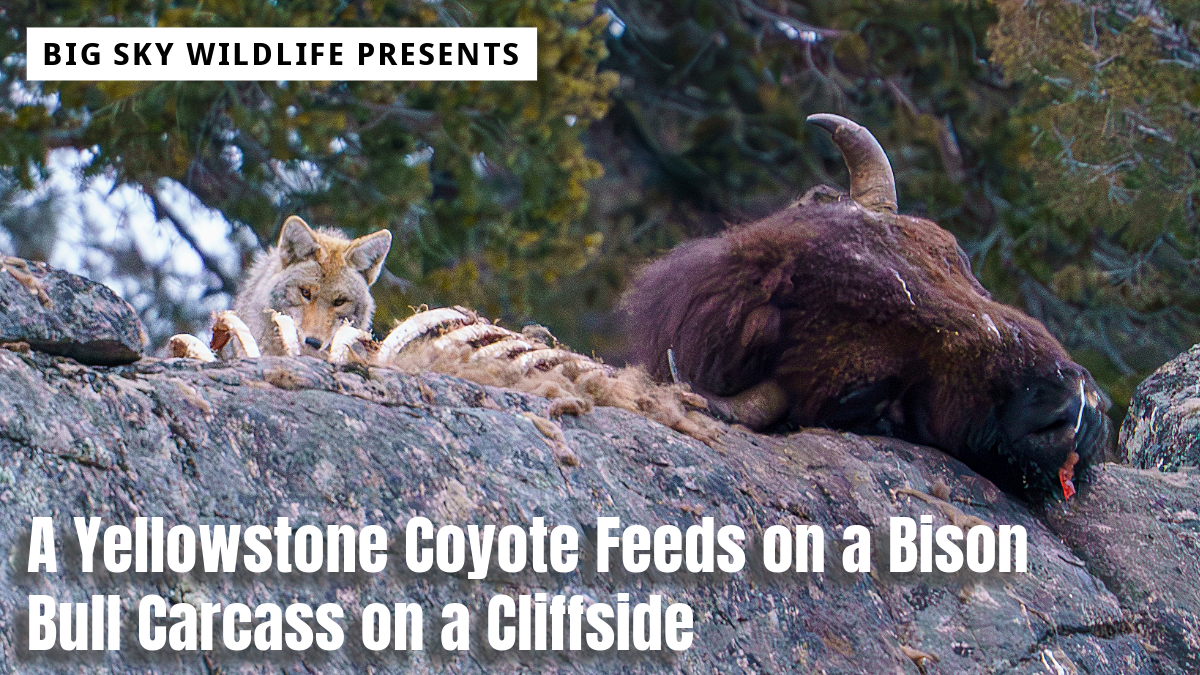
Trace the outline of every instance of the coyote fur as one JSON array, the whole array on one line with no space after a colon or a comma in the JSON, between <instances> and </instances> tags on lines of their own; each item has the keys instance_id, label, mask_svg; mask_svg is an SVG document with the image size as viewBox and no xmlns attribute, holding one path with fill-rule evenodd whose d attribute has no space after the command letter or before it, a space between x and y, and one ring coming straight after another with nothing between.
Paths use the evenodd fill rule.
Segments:
<instances>
[{"instance_id":1,"label":"coyote fur","mask_svg":"<svg viewBox=\"0 0 1200 675\"><path fill-rule=\"evenodd\" d=\"M251 334L265 354L281 355L286 353L268 313L271 309L294 320L300 345L309 354L328 346L334 331L346 321L365 331L369 331L375 307L369 288L378 278L391 244L391 232L383 230L352 240L335 230L326 228L311 229L300 217L292 215L284 222L277 246L259 254L234 301L234 312L244 320Z\"/></svg>"}]
</instances>

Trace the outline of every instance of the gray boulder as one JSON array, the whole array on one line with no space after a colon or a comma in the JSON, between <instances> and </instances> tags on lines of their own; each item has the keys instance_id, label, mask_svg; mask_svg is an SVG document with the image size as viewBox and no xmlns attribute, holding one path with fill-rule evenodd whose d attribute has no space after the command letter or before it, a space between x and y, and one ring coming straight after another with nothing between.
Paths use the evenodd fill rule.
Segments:
<instances>
[{"instance_id":1,"label":"gray boulder","mask_svg":"<svg viewBox=\"0 0 1200 675\"><path fill-rule=\"evenodd\" d=\"M131 363L140 358L147 341L145 330L133 309L107 287L61 270L51 268L44 263L30 262L17 258L0 256L0 343L25 343L33 350L72 358L81 363L93 365L115 365Z\"/></svg>"},{"instance_id":2,"label":"gray boulder","mask_svg":"<svg viewBox=\"0 0 1200 675\"><path fill-rule=\"evenodd\" d=\"M1087 563L1087 571L1121 599L1123 621L1105 629L1112 634L1131 630L1148 648L1158 673L1200 673L1200 653L1195 646L1196 627L1200 624L1200 567L1200 475L1193 468L1166 474L1151 470L1136 470L1109 463L1095 470L1091 483L1069 509L1053 508L1047 511L1049 525ZM1100 627L1093 627L1093 633L1104 634Z\"/></svg>"},{"instance_id":3,"label":"gray boulder","mask_svg":"<svg viewBox=\"0 0 1200 675\"><path fill-rule=\"evenodd\" d=\"M1140 626L1194 622L1193 605L1164 606L1192 583L1190 574L1139 574L1146 560L1185 572L1195 566L1195 552L1172 542L1187 528L1169 528L1132 552L1109 548L1114 526L1104 500L1079 499L1068 517L1047 521L943 453L897 441L817 431L769 437L732 429L715 449L631 413L608 408L558 421L561 437L545 424L547 400L435 375L411 376L379 369L337 368L316 360L271 358L212 364L147 359L118 368L92 368L50 356L0 351L0 542L9 560L0 580L0 672L298 672L347 673L564 670L592 673L656 672L995 673L1185 673L1198 652L1187 640L1162 640L1150 651ZM106 524L131 524L136 516L162 516L172 524L272 524L281 515L299 524L380 524L390 531L389 566L379 574L81 573L71 516L101 516ZM695 643L684 653L496 652L486 646L484 623L490 596L538 591L588 595L603 603L622 591L642 600L652 592L691 606L697 615ZM137 601L149 593L179 601L339 603L346 611L346 644L335 652L148 652L137 648ZM408 571L403 564L403 525L418 513L438 524L529 524L535 516L588 534L579 570L566 574L506 574L493 566L485 579ZM625 524L690 526L707 517L748 530L748 567L737 574L597 573L593 561L596 516L619 516ZM950 522L1024 525L1028 533L1030 574L890 574L886 534L889 517L933 514L935 527ZM33 593L81 603L97 593L121 595L124 626L120 652L28 651L28 596ZM408 600L424 607L426 647L422 652L369 651L360 642L358 615L368 603ZM826 573L769 573L759 563L763 529L779 524L819 524L827 534ZM1160 517L1153 495L1170 487L1160 477L1112 466L1099 474L1105 495L1141 485L1137 498L1121 504L1150 520ZM33 516L52 516L60 533L60 567L57 574L25 572ZM874 534L874 570L870 575L841 572L840 533L848 525L866 525ZM439 648L440 607L454 601L471 609L473 632L469 654L448 653ZM1197 489L1190 476L1175 476L1170 485ZM1059 537L1072 532L1081 554Z\"/></svg>"},{"instance_id":4,"label":"gray boulder","mask_svg":"<svg viewBox=\"0 0 1200 675\"><path fill-rule=\"evenodd\" d=\"M1175 471L1183 467L1194 467L1200 465L1200 344L1165 364L1137 387L1132 398L1126 419L1120 432L1118 453L1131 465L1140 468Z\"/></svg>"}]
</instances>

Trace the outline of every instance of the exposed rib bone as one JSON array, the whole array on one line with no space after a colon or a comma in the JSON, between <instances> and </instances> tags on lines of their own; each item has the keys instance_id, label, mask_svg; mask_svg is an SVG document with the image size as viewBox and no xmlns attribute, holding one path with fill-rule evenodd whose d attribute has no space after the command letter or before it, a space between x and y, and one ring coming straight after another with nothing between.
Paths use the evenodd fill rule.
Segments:
<instances>
[{"instance_id":1,"label":"exposed rib bone","mask_svg":"<svg viewBox=\"0 0 1200 675\"><path fill-rule=\"evenodd\" d=\"M396 326L382 343L379 355L379 363L388 363L411 342L440 328L475 323L475 316L454 308L441 308L418 313Z\"/></svg>"},{"instance_id":2,"label":"exposed rib bone","mask_svg":"<svg viewBox=\"0 0 1200 675\"><path fill-rule=\"evenodd\" d=\"M331 340L328 361L335 364L343 364L348 362L351 351L351 346L356 342L362 341L369 343L372 339L370 334L354 327L349 321L345 321L335 332Z\"/></svg>"},{"instance_id":3,"label":"exposed rib bone","mask_svg":"<svg viewBox=\"0 0 1200 675\"><path fill-rule=\"evenodd\" d=\"M196 359L205 362L214 362L217 356L199 339L189 334L177 334L169 339L169 351L172 357Z\"/></svg>"},{"instance_id":4,"label":"exposed rib bone","mask_svg":"<svg viewBox=\"0 0 1200 675\"><path fill-rule=\"evenodd\" d=\"M617 370L611 366L596 361L581 355L576 355L578 358L563 363L564 367L572 368L578 373L582 373L595 370L598 370L610 375Z\"/></svg>"},{"instance_id":5,"label":"exposed rib bone","mask_svg":"<svg viewBox=\"0 0 1200 675\"><path fill-rule=\"evenodd\" d=\"M472 362L488 359L512 358L519 354L534 350L538 348L523 339L513 339L498 341L475 350L471 354L468 360Z\"/></svg>"},{"instance_id":6,"label":"exposed rib bone","mask_svg":"<svg viewBox=\"0 0 1200 675\"><path fill-rule=\"evenodd\" d=\"M482 347L501 340L518 339L522 335L493 324L483 323L476 323L452 330L433 342L433 347L442 351L456 344L470 344L474 346L478 343L483 343Z\"/></svg>"},{"instance_id":7,"label":"exposed rib bone","mask_svg":"<svg viewBox=\"0 0 1200 675\"><path fill-rule=\"evenodd\" d=\"M286 356L297 356L301 353L299 344L298 333L294 320L288 315L267 309L275 326L275 330L284 348Z\"/></svg>"},{"instance_id":8,"label":"exposed rib bone","mask_svg":"<svg viewBox=\"0 0 1200 675\"><path fill-rule=\"evenodd\" d=\"M664 388L651 382L642 370L618 369L560 347L552 334L540 325L518 333L481 319L471 310L456 307L423 311L398 325L383 343L374 342L370 334L345 321L331 336L327 360L334 364L352 363L390 368L429 370L465 378L493 386L505 386L551 400L547 412L552 416L587 413L595 405L614 406L637 412L713 446L719 437L715 426L684 406L705 407L704 399L679 387ZM214 316L212 349L217 351L233 340L237 356L259 357L260 350L245 324L230 310ZM215 362L217 355L192 335L175 335L168 344L172 356ZM294 321L288 316L268 309L276 335L289 356L299 356L299 336Z\"/></svg>"},{"instance_id":9,"label":"exposed rib bone","mask_svg":"<svg viewBox=\"0 0 1200 675\"><path fill-rule=\"evenodd\" d=\"M258 345L244 322L231 311L227 310L219 313L213 326L213 337L211 346L214 351L219 350L234 338L235 344L235 353L237 357L257 358L261 355Z\"/></svg>"}]
</instances>

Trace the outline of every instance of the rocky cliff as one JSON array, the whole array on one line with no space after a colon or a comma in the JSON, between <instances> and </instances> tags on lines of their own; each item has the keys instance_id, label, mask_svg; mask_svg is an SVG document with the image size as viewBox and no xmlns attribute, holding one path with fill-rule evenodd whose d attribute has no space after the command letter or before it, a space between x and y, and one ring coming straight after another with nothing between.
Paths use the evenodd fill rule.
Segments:
<instances>
[{"instance_id":1,"label":"rocky cliff","mask_svg":"<svg viewBox=\"0 0 1200 675\"><path fill-rule=\"evenodd\" d=\"M1197 588L1200 480L1190 471L1168 474L1103 464L1071 505L1031 509L936 450L885 439L818 431L766 437L731 428L715 449L627 411L608 409L550 420L545 399L431 374L414 376L376 368L336 367L311 358L267 358L206 364L172 359L92 357L87 349L64 352L6 330L0 352L0 547L7 553L0 586L0 672L390 673L525 672L636 673L1186 673L1200 669L1200 649L1194 638L1200 610ZM72 517L78 515L132 527L138 516L162 516L167 528L179 524L303 524L381 525L389 531L388 565L380 573L117 573L107 571L96 548L93 573L83 573ZM695 612L695 642L683 652L498 651L488 648L485 621L491 596L562 592L612 604L617 593L688 604ZM345 644L337 651L148 651L138 646L138 600L154 593L174 603L336 603L345 609ZM584 535L579 568L569 573L505 573L493 565L484 579L404 568L404 525L417 514L443 524L568 524ZM706 517L746 529L747 569L734 574L596 572L596 517L619 516L624 524L691 526ZM1023 525L1028 533L1029 573L888 573L888 519L924 514L943 524ZM39 594L74 603L109 594L121 597L120 651L28 650L29 596ZM825 573L767 572L760 563L764 529L772 525L821 525L828 540ZM371 603L413 602L424 608L425 649L418 652L366 649L358 616ZM0 269L0 327L37 289L85 282L36 266L26 271L36 285ZM27 572L33 517L51 516L59 534L56 572ZM849 525L865 525L875 535L871 574L842 572L840 533ZM471 611L470 651L450 652L440 646L443 604L463 602ZM129 309L107 299L91 308L90 326L108 325L116 344L138 342L125 322ZM52 296L44 312L68 305Z\"/></svg>"},{"instance_id":2,"label":"rocky cliff","mask_svg":"<svg viewBox=\"0 0 1200 675\"><path fill-rule=\"evenodd\" d=\"M1135 467L1171 471L1200 465L1200 345L1196 345L1161 367L1140 385L1132 398L1126 419L1122 425L1117 452L1123 459Z\"/></svg>"}]
</instances>

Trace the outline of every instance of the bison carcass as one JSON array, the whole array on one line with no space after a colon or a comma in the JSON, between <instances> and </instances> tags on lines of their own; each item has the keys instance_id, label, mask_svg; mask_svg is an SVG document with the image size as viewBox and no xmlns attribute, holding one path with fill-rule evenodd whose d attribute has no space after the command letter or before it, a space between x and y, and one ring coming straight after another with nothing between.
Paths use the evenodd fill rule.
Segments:
<instances>
[{"instance_id":1,"label":"bison carcass","mask_svg":"<svg viewBox=\"0 0 1200 675\"><path fill-rule=\"evenodd\" d=\"M952 235L927 219L898 214L894 178L884 150L866 129L843 117L821 113L808 120L829 131L846 160L852 180L848 200L805 199L763 219L712 238L685 243L644 269L622 300L630 348L658 379L679 378L709 399L713 409L756 430L814 426L889 436L941 448L1010 492L1037 498L1058 487L1068 499L1074 491L1072 476L1102 454L1108 439L1107 403L1090 374L1073 360L1040 322L1011 307L995 302L971 273L968 260Z\"/></svg>"}]
</instances>

